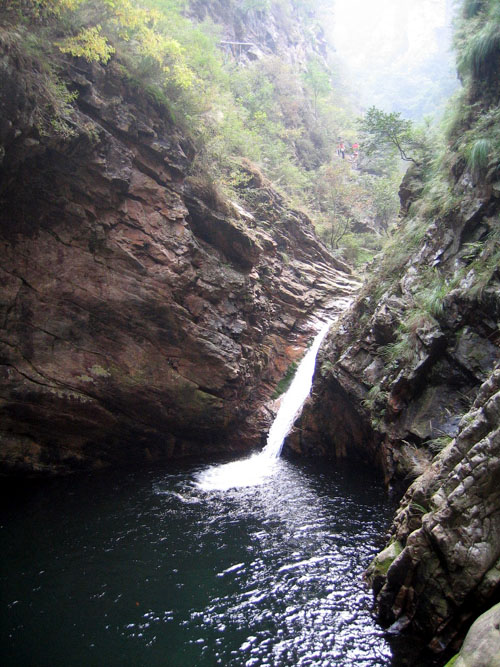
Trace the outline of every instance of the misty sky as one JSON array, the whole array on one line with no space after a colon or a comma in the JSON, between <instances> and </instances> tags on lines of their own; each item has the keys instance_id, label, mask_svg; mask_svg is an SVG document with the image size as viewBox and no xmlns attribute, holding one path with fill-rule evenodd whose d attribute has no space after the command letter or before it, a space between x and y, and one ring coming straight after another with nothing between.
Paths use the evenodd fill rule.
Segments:
<instances>
[{"instance_id":1,"label":"misty sky","mask_svg":"<svg viewBox=\"0 0 500 667\"><path fill-rule=\"evenodd\" d=\"M453 60L450 50L453 0L331 0L331 22L327 29L332 42L350 80L351 87L359 91L361 103L366 106L373 103L387 109L408 110L414 109L415 115L428 112L431 98L437 95L437 86L442 86L446 98L451 93L456 83ZM426 94L425 87L429 87L429 100L420 102L417 98Z\"/></svg>"},{"instance_id":2,"label":"misty sky","mask_svg":"<svg viewBox=\"0 0 500 667\"><path fill-rule=\"evenodd\" d=\"M446 0L335 0L334 11L336 18L333 29L333 35L339 53L346 54L353 58L368 59L372 54L389 56L407 37L409 48L416 53L422 46L435 46L436 35L449 24Z\"/></svg>"}]
</instances>

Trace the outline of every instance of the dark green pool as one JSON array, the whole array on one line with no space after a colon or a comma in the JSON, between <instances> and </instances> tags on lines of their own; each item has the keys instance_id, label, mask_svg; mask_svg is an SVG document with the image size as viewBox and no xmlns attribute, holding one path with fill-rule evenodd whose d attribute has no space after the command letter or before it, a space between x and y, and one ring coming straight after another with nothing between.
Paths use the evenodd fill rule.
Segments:
<instances>
[{"instance_id":1,"label":"dark green pool","mask_svg":"<svg viewBox=\"0 0 500 667\"><path fill-rule=\"evenodd\" d=\"M66 666L163 665L171 667L237 666L367 666L391 664L391 650L370 615L371 596L364 586L361 574L380 544L392 509L380 484L361 470L318 467L279 460L275 472L259 485L222 491L203 491L193 483L198 468L109 473L42 482L7 491L0 523L2 563L1 592L1 664L6 665Z\"/></svg>"}]
</instances>

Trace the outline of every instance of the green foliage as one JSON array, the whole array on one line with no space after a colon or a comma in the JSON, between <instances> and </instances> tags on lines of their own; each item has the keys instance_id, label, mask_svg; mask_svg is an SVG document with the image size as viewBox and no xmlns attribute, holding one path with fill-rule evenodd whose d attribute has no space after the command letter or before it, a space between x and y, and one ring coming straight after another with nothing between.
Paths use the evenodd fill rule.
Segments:
<instances>
[{"instance_id":1,"label":"green foliage","mask_svg":"<svg viewBox=\"0 0 500 667\"><path fill-rule=\"evenodd\" d=\"M411 207L410 215L419 218L424 221L429 221L437 217L442 217L446 216L454 210L460 203L460 197L455 193L453 185L449 180L449 177L445 170L446 165L436 162L432 169L428 175L428 179L423 189L422 196L416 204Z\"/></svg>"},{"instance_id":2,"label":"green foliage","mask_svg":"<svg viewBox=\"0 0 500 667\"><path fill-rule=\"evenodd\" d=\"M361 402L364 407L371 412L376 412L380 413L384 409L388 396L388 392L383 390L380 385L374 385L367 393L365 397Z\"/></svg>"},{"instance_id":3,"label":"green foliage","mask_svg":"<svg viewBox=\"0 0 500 667\"><path fill-rule=\"evenodd\" d=\"M322 166L315 174L315 180L311 194L311 204L315 211L316 229L325 243L346 261L361 267L373 258L376 252L380 250L383 238L381 234L395 217L399 207L399 201L397 197L397 178L366 174L354 169L347 160L335 159L330 164Z\"/></svg>"},{"instance_id":4,"label":"green foliage","mask_svg":"<svg viewBox=\"0 0 500 667\"><path fill-rule=\"evenodd\" d=\"M444 434L444 435L434 438L426 443L429 449L435 454L441 452L445 448L452 442L454 438L452 436Z\"/></svg>"},{"instance_id":5,"label":"green foliage","mask_svg":"<svg viewBox=\"0 0 500 667\"><path fill-rule=\"evenodd\" d=\"M500 66L500 5L496 0L466 1L458 24L455 39L455 45L457 52L457 64L464 86L453 105L454 110L448 113L446 129L451 151L447 167L456 169L456 165L467 165L475 180L493 180L498 177L500 166L500 110L498 106L498 95L500 88L498 73Z\"/></svg>"},{"instance_id":6,"label":"green foliage","mask_svg":"<svg viewBox=\"0 0 500 667\"><path fill-rule=\"evenodd\" d=\"M470 298L482 300L485 290L495 277L500 278L500 229L497 228L498 221L492 220L492 229L484 241L483 247L479 255L464 269L472 283L469 288L468 293Z\"/></svg>"},{"instance_id":7,"label":"green foliage","mask_svg":"<svg viewBox=\"0 0 500 667\"><path fill-rule=\"evenodd\" d=\"M410 509L414 510L418 513L423 515L424 514L428 513L429 511L426 507L420 504L413 501L410 504Z\"/></svg>"},{"instance_id":8,"label":"green foliage","mask_svg":"<svg viewBox=\"0 0 500 667\"><path fill-rule=\"evenodd\" d=\"M387 113L373 106L368 109L360 124L360 129L368 138L367 147L368 152L373 151L379 147L384 146L390 149L396 149L403 160L412 162L417 164L416 159L408 152L415 149L416 143L414 136L412 121L402 118L400 113L393 112Z\"/></svg>"},{"instance_id":9,"label":"green foliage","mask_svg":"<svg viewBox=\"0 0 500 667\"><path fill-rule=\"evenodd\" d=\"M383 247L379 260L376 273L376 280L379 282L391 282L398 278L402 269L410 260L415 251L420 247L429 226L429 221L419 217L411 217L403 220L400 225L387 240Z\"/></svg>"},{"instance_id":10,"label":"green foliage","mask_svg":"<svg viewBox=\"0 0 500 667\"><path fill-rule=\"evenodd\" d=\"M376 177L372 175L368 175L365 179L365 183L371 195L374 209L375 220L378 226L383 230L387 230L391 222L394 221L399 211L400 205L399 199L397 193L399 182L399 176L392 175Z\"/></svg>"},{"instance_id":11,"label":"green foliage","mask_svg":"<svg viewBox=\"0 0 500 667\"><path fill-rule=\"evenodd\" d=\"M24 27L19 26L14 30L5 30L0 28L0 46L7 50L23 68L26 73L24 83L27 95L37 99L37 104L33 111L33 123L41 136L54 135L68 139L76 135L76 127L73 117L73 104L79 94L68 89L64 81L59 76L55 65L47 51L45 41ZM79 128L85 131L90 128Z\"/></svg>"},{"instance_id":12,"label":"green foliage","mask_svg":"<svg viewBox=\"0 0 500 667\"><path fill-rule=\"evenodd\" d=\"M76 36L67 38L60 42L55 43L59 48L62 53L68 53L75 57L82 57L89 62L99 62L106 63L115 51L102 34L102 29L100 25L82 29Z\"/></svg>"},{"instance_id":13,"label":"green foliage","mask_svg":"<svg viewBox=\"0 0 500 667\"><path fill-rule=\"evenodd\" d=\"M255 10L256 11L266 11L270 8L271 2L270 0L243 0L242 7L245 11Z\"/></svg>"},{"instance_id":14,"label":"green foliage","mask_svg":"<svg viewBox=\"0 0 500 667\"><path fill-rule=\"evenodd\" d=\"M467 165L471 171L477 175L485 172L489 163L489 159L494 149L494 144L492 140L487 138L479 138L474 141L467 151Z\"/></svg>"},{"instance_id":15,"label":"green foliage","mask_svg":"<svg viewBox=\"0 0 500 667\"><path fill-rule=\"evenodd\" d=\"M342 96L337 73L321 57L310 58L304 70L273 55L243 64L220 49L220 29L209 21L197 26L187 16L188 0L12 0L12 21L23 15L33 33L45 40L47 57L57 63L61 53L106 65L111 59L122 71L124 80L189 135L196 147L196 159L191 170L194 178L205 172L231 198L246 196L235 167L244 157L253 161L278 190L287 195L296 207L309 212L322 236L337 253L360 264L372 258L380 243L379 232L370 233L365 223L373 221L378 230L386 229L396 212L396 183L392 176L365 176L334 156L337 137L341 134L352 142L358 139L352 110ZM60 92L53 97L58 100L58 112L46 111L45 132L51 127L68 136L72 129L69 119L74 101ZM280 1L279 10L285 21L295 12L305 17L313 35L318 28L312 16L317 0L294 0L293 5ZM269 11L271 0L231 0L226 10L240 20L249 11Z\"/></svg>"},{"instance_id":16,"label":"green foliage","mask_svg":"<svg viewBox=\"0 0 500 667\"><path fill-rule=\"evenodd\" d=\"M407 333L403 333L400 330L398 340L383 347L381 351L382 355L388 364L395 363L411 364L417 359L414 337Z\"/></svg>"},{"instance_id":17,"label":"green foliage","mask_svg":"<svg viewBox=\"0 0 500 667\"><path fill-rule=\"evenodd\" d=\"M355 232L357 233L349 232L343 236L342 241L341 257L349 264L358 269L362 269L373 260L376 254L380 252L383 242L383 237L372 232L365 233Z\"/></svg>"},{"instance_id":18,"label":"green foliage","mask_svg":"<svg viewBox=\"0 0 500 667\"><path fill-rule=\"evenodd\" d=\"M464 4L461 21L456 32L455 44L457 51L457 65L459 73L465 79L469 78L473 80L483 80L489 85L498 86L498 69L500 58L500 6L496 0L469 1Z\"/></svg>"},{"instance_id":19,"label":"green foliage","mask_svg":"<svg viewBox=\"0 0 500 667\"><path fill-rule=\"evenodd\" d=\"M76 56L83 57L89 61L106 62L117 49L133 69L149 67L149 78L155 78L164 85L183 90L193 86L196 76L184 46L177 38L186 24L191 23L180 14L181 3L170 0L145 0L141 3L136 3L131 0L103 0L99 4L93 0L64 0L70 12L66 12L68 19L73 27L74 34L56 42L61 51Z\"/></svg>"},{"instance_id":20,"label":"green foliage","mask_svg":"<svg viewBox=\"0 0 500 667\"><path fill-rule=\"evenodd\" d=\"M405 123L398 125L401 117L379 113L372 107L362 123L374 153L390 143L387 125L391 121L407 140L409 146L421 146L414 155L422 164L423 193L411 206L410 212L395 229L391 230L383 251L373 262L373 274L364 291L371 304L376 303L385 292L404 290L406 302L413 301L412 306L403 314L393 342L378 350L388 364L411 365L418 361L424 333L447 323L443 315L449 299L448 295L459 286L467 299L483 301L490 298L492 286L496 289L500 280L500 234L497 218L482 218L481 229L488 227L490 233L465 245L453 267L445 259L438 270L416 266L418 277L399 286L399 277L414 260L414 256L426 241L430 241L435 230L462 214L463 182L458 179L468 169L474 184L491 184L495 189L500 178L500 110L498 106L500 55L500 3L492 0L465 3L457 39L464 89L454 97L452 110L445 115L443 140L429 127L420 133ZM433 451L449 443L451 438L444 436L428 445ZM417 454L411 449L405 454L410 464L420 465Z\"/></svg>"},{"instance_id":21,"label":"green foliage","mask_svg":"<svg viewBox=\"0 0 500 667\"><path fill-rule=\"evenodd\" d=\"M442 314L444 307L444 300L446 296L453 287L454 283L447 282L444 276L435 269L432 269L422 272L421 281L421 285L414 296L415 301L421 309L432 317L437 317Z\"/></svg>"},{"instance_id":22,"label":"green foliage","mask_svg":"<svg viewBox=\"0 0 500 667\"><path fill-rule=\"evenodd\" d=\"M497 63L500 52L500 40L499 25L495 22L487 23L475 34L471 35L461 52L458 61L458 71L463 75L472 74L475 78L479 78L483 77L488 78L494 76L497 69Z\"/></svg>"},{"instance_id":23,"label":"green foliage","mask_svg":"<svg viewBox=\"0 0 500 667\"><path fill-rule=\"evenodd\" d=\"M74 11L84 0L11 0L5 3L8 10L20 12L37 20L43 20L49 17L60 17L68 12Z\"/></svg>"},{"instance_id":24,"label":"green foliage","mask_svg":"<svg viewBox=\"0 0 500 667\"><path fill-rule=\"evenodd\" d=\"M331 78L330 74L322 62L317 58L313 59L309 60L303 78L306 84L312 92L314 103L314 111L316 117L317 115L318 98L327 96L332 91Z\"/></svg>"},{"instance_id":25,"label":"green foliage","mask_svg":"<svg viewBox=\"0 0 500 667\"><path fill-rule=\"evenodd\" d=\"M292 362L289 366L283 378L279 382L276 387L275 391L272 396L272 400L276 399L287 391L293 379L296 372L298 366L297 362Z\"/></svg>"},{"instance_id":26,"label":"green foliage","mask_svg":"<svg viewBox=\"0 0 500 667\"><path fill-rule=\"evenodd\" d=\"M451 97L443 115L442 124L444 135L450 142L455 141L460 135L464 128L467 124L471 114L471 110L467 102L467 93L465 89L461 88Z\"/></svg>"},{"instance_id":27,"label":"green foliage","mask_svg":"<svg viewBox=\"0 0 500 667\"><path fill-rule=\"evenodd\" d=\"M496 105L488 109L470 109L467 125L458 133L451 147L455 150L455 161L463 161L471 171L475 179L480 179L488 181L497 179L500 166L500 108Z\"/></svg>"},{"instance_id":28,"label":"green foliage","mask_svg":"<svg viewBox=\"0 0 500 667\"><path fill-rule=\"evenodd\" d=\"M483 8L484 4L484 0L465 0L463 6L462 11L464 18L471 18L479 13L479 11Z\"/></svg>"},{"instance_id":29,"label":"green foliage","mask_svg":"<svg viewBox=\"0 0 500 667\"><path fill-rule=\"evenodd\" d=\"M419 337L424 332L438 327L438 319L443 313L446 295L455 287L458 277L448 280L434 268L426 270L421 270L419 283L415 292L412 296L414 305L406 310L396 331L396 340L382 348L381 352L387 363L403 363L412 364L417 358L420 345Z\"/></svg>"}]
</instances>

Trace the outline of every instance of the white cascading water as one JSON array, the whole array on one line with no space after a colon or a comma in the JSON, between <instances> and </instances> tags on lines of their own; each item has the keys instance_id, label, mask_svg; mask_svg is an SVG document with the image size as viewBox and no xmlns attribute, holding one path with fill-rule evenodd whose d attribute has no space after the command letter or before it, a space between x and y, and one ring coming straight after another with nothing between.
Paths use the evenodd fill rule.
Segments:
<instances>
[{"instance_id":1,"label":"white cascading water","mask_svg":"<svg viewBox=\"0 0 500 667\"><path fill-rule=\"evenodd\" d=\"M213 490L226 490L232 488L259 485L276 470L276 463L280 455L284 441L310 392L314 370L316 357L320 346L331 324L327 322L317 334L311 346L301 361L291 384L284 396L275 419L270 429L266 445L262 451L245 459L210 467L196 475L196 484L198 488L208 491Z\"/></svg>"},{"instance_id":2,"label":"white cascading water","mask_svg":"<svg viewBox=\"0 0 500 667\"><path fill-rule=\"evenodd\" d=\"M278 412L269 432L266 445L261 453L262 457L276 458L280 456L284 441L310 392L313 377L316 358L319 348L330 326L330 321L323 326L314 339L313 343L300 363L292 382L284 396Z\"/></svg>"}]
</instances>

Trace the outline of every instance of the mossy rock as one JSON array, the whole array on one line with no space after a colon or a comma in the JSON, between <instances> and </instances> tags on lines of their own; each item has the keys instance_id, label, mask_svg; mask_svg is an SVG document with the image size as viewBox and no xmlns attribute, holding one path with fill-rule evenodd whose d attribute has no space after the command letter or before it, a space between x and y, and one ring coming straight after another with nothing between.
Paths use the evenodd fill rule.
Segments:
<instances>
[{"instance_id":1,"label":"mossy rock","mask_svg":"<svg viewBox=\"0 0 500 667\"><path fill-rule=\"evenodd\" d=\"M372 563L375 567L375 573L386 575L390 567L394 561L400 554L403 548L400 542L396 540L387 546L383 551L379 552Z\"/></svg>"},{"instance_id":2,"label":"mossy rock","mask_svg":"<svg viewBox=\"0 0 500 667\"><path fill-rule=\"evenodd\" d=\"M377 554L366 571L366 576L376 594L378 593L384 584L387 573L392 564L401 553L403 548L400 542L396 540L397 541L392 542L383 550Z\"/></svg>"}]
</instances>

